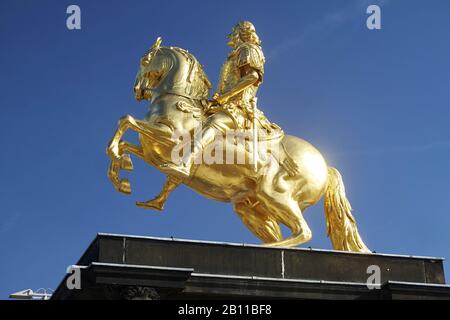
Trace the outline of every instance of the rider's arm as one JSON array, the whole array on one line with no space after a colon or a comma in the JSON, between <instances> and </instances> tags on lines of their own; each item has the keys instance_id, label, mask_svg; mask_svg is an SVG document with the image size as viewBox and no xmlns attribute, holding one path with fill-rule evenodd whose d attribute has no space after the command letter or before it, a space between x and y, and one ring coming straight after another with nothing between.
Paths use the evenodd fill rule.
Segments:
<instances>
[{"instance_id":1,"label":"rider's arm","mask_svg":"<svg viewBox=\"0 0 450 320\"><path fill-rule=\"evenodd\" d=\"M262 82L263 72L264 59L261 51L258 47L250 45L243 45L238 49L237 56L237 66L239 70L241 78L235 86L226 92L220 95L216 95L214 98L221 105L234 96L240 93L246 89L252 86L258 86Z\"/></svg>"},{"instance_id":2,"label":"rider's arm","mask_svg":"<svg viewBox=\"0 0 450 320\"><path fill-rule=\"evenodd\" d=\"M248 65L246 65L240 68L241 74L242 77L236 85L228 91L221 95L217 95L213 98L220 104L226 103L229 99L245 90L247 88L257 84L259 81L260 77L257 71L256 71Z\"/></svg>"}]
</instances>

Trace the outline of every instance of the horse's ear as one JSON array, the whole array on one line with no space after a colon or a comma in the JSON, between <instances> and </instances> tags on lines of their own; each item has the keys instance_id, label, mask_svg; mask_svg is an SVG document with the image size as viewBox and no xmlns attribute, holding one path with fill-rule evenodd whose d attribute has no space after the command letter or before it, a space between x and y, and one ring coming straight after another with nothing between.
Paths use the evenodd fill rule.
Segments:
<instances>
[{"instance_id":1,"label":"horse's ear","mask_svg":"<svg viewBox=\"0 0 450 320\"><path fill-rule=\"evenodd\" d=\"M156 51L159 50L160 46L162 42L162 38L160 37L158 37L152 47L152 50Z\"/></svg>"},{"instance_id":2,"label":"horse's ear","mask_svg":"<svg viewBox=\"0 0 450 320\"><path fill-rule=\"evenodd\" d=\"M155 42L152 46L150 50L142 57L141 61L141 65L144 66L150 63L150 62L154 56L155 56L159 49L162 41L162 37L158 37Z\"/></svg>"}]
</instances>

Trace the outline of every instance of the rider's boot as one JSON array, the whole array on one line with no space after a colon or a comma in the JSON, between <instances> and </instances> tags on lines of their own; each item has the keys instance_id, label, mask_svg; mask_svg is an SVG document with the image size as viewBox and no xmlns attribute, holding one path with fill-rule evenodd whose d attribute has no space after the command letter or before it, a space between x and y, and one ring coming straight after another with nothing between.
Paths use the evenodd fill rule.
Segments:
<instances>
[{"instance_id":1,"label":"rider's boot","mask_svg":"<svg viewBox=\"0 0 450 320\"><path fill-rule=\"evenodd\" d=\"M210 127L206 127L199 134L194 137L194 141L193 145L192 152L187 154L180 162L176 163L166 163L162 165L163 168L167 168L171 171L174 171L183 178L189 178L194 161L202 152L206 146L214 140L216 132L214 128Z\"/></svg>"}]
</instances>

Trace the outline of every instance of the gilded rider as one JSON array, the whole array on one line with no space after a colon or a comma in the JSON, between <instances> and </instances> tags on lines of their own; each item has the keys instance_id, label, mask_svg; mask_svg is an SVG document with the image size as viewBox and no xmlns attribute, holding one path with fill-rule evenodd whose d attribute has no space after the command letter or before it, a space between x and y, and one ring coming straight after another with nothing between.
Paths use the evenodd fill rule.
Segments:
<instances>
[{"instance_id":1,"label":"gilded rider","mask_svg":"<svg viewBox=\"0 0 450 320\"><path fill-rule=\"evenodd\" d=\"M254 107L256 95L259 87L263 80L265 59L260 45L261 43L253 24L247 21L242 21L235 26L228 38L228 44L232 49L222 68L217 90L213 97L208 113L213 113L208 117L203 125L203 130L195 137L192 151L184 160L177 164L170 163L165 165L185 177L189 177L191 168L195 158L202 152L208 144L214 141L217 130L223 134L228 130L247 130L252 128L253 117L256 115L260 127L265 129L269 132L278 128L275 124L271 124L264 115Z\"/></svg>"}]
</instances>

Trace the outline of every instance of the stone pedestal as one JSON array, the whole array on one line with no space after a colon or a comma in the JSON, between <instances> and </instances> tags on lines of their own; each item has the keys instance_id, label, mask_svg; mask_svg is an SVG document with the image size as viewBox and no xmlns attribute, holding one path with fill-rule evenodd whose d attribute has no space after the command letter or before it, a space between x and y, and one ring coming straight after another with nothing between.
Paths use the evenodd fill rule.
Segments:
<instances>
[{"instance_id":1,"label":"stone pedestal","mask_svg":"<svg viewBox=\"0 0 450 320\"><path fill-rule=\"evenodd\" d=\"M392 255L382 254L365 254L323 250L296 248L269 248L264 246L122 235L98 234L77 263L81 272L81 289L68 289L66 283L67 275L56 290L51 299L256 299L450 299L450 286L444 284L443 258ZM379 288L369 289L367 283L369 266L379 267L381 279Z\"/></svg>"}]
</instances>

